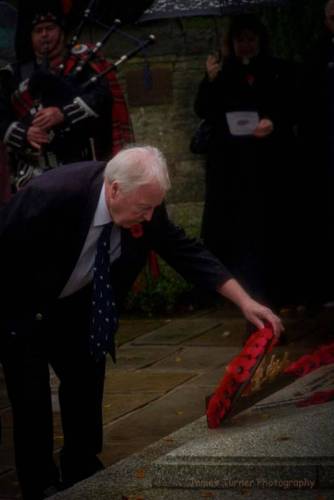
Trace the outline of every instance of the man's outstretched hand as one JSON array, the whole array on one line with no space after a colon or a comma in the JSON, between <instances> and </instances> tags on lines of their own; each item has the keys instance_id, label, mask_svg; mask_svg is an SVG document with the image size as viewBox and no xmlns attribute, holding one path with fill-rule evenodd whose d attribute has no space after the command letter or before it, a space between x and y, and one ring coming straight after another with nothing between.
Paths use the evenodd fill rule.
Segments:
<instances>
[{"instance_id":1,"label":"man's outstretched hand","mask_svg":"<svg viewBox=\"0 0 334 500\"><path fill-rule=\"evenodd\" d=\"M266 323L270 324L276 337L279 338L280 334L284 331L284 327L280 318L275 314L267 307L259 303L252 299L248 299L241 309L245 318L259 329L262 329Z\"/></svg>"},{"instance_id":2,"label":"man's outstretched hand","mask_svg":"<svg viewBox=\"0 0 334 500\"><path fill-rule=\"evenodd\" d=\"M279 338L280 334L284 331L284 327L279 317L270 309L251 298L248 294L235 279L230 279L217 289L218 293L229 299L237 305L241 310L246 319L249 321L259 329L263 328L266 322L270 324L276 337Z\"/></svg>"}]
</instances>

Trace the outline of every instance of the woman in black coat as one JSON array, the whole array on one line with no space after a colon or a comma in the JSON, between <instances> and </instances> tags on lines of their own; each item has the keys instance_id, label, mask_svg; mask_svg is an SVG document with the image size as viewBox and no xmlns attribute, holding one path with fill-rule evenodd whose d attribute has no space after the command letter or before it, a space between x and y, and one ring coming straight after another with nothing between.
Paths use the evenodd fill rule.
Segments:
<instances>
[{"instance_id":1,"label":"woman in black coat","mask_svg":"<svg viewBox=\"0 0 334 500\"><path fill-rule=\"evenodd\" d=\"M210 122L212 126L206 169L206 195L202 226L202 236L206 245L221 259L244 285L261 300L277 307L294 300L286 291L285 275L291 274L292 261L290 243L292 221L290 210L294 189L295 167L292 154L287 151L294 148L293 120L295 78L293 66L268 54L267 34L263 25L254 17L249 15L234 18L224 50L225 54L223 58L216 55L209 55L206 65L206 75L200 84L195 103L195 110L198 116Z\"/></svg>"}]
</instances>

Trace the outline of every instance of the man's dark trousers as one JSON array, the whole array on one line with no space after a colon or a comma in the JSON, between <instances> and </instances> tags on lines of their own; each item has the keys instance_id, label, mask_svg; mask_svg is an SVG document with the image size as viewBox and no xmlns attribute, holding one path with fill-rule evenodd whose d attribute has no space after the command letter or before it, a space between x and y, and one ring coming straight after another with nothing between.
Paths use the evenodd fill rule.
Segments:
<instances>
[{"instance_id":1,"label":"man's dark trousers","mask_svg":"<svg viewBox=\"0 0 334 500\"><path fill-rule=\"evenodd\" d=\"M91 287L86 288L69 297L58 300L43 316L37 315L31 329L25 336L9 335L4 342L2 359L9 396L12 404L14 423L14 436L18 476L25 499L36 500L43 497L43 491L49 486L58 482L58 470L53 460L53 437L52 412L48 362L52 367L60 380L59 397L64 438L64 444L60 458L62 477L66 487L88 476L101 469L101 464L95 455L102 449L102 405L105 364L104 360L96 362L89 353L88 332L90 323Z\"/></svg>"}]
</instances>

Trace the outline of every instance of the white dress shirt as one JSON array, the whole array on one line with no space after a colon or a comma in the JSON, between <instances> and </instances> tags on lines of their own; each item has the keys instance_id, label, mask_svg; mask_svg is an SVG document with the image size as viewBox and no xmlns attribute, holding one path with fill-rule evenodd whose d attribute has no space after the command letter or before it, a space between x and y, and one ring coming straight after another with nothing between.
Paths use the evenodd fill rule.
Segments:
<instances>
[{"instance_id":1,"label":"white dress shirt","mask_svg":"<svg viewBox=\"0 0 334 500\"><path fill-rule=\"evenodd\" d=\"M106 204L105 195L105 184L103 183L97 207L82 250L75 266L69 279L61 293L60 298L66 297L74 293L92 281L93 277L93 270L96 252L97 242L104 225L112 221L111 217ZM113 224L111 235L110 248L110 261L112 262L120 256L121 252L121 241L120 228Z\"/></svg>"}]
</instances>

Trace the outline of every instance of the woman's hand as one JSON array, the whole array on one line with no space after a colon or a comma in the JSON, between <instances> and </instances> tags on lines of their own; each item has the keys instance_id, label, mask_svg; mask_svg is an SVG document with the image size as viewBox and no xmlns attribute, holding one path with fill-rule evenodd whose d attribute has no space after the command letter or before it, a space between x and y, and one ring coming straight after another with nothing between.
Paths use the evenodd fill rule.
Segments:
<instances>
[{"instance_id":1,"label":"woman's hand","mask_svg":"<svg viewBox=\"0 0 334 500\"><path fill-rule=\"evenodd\" d=\"M222 65L217 55L210 54L207 59L206 64L206 69L209 80L212 81L216 78L220 70Z\"/></svg>"},{"instance_id":2,"label":"woman's hand","mask_svg":"<svg viewBox=\"0 0 334 500\"><path fill-rule=\"evenodd\" d=\"M265 118L260 120L258 124L253 133L253 135L257 138L262 138L266 137L272 133L274 129L274 126L272 121L268 119Z\"/></svg>"}]
</instances>

